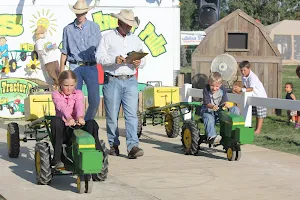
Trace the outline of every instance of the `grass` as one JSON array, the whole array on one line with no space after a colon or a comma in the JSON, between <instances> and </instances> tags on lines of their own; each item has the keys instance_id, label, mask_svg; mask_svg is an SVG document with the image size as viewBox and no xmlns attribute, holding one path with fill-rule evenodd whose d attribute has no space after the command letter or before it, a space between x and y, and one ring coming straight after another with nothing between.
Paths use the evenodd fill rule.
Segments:
<instances>
[{"instance_id":1,"label":"grass","mask_svg":"<svg viewBox=\"0 0 300 200\"><path fill-rule=\"evenodd\" d=\"M296 130L295 131L294 126L287 124L287 119L286 110L282 110L282 116L270 116L265 119L264 122L261 134L256 136L255 137L255 143L256 145L271 149L289 153L300 155L300 129ZM284 99L286 93L284 87L286 82L291 82L294 86L294 93L297 98L300 99L300 92L299 83L300 81L295 72L296 66L284 66L282 76L282 94ZM255 125L255 120L253 120L253 125Z\"/></svg>"}]
</instances>

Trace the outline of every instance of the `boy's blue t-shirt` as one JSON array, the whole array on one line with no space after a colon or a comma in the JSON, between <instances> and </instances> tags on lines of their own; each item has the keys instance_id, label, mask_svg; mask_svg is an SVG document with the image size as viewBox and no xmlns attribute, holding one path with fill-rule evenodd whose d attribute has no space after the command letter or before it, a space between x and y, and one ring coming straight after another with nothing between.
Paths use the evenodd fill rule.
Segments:
<instances>
[{"instance_id":1,"label":"boy's blue t-shirt","mask_svg":"<svg viewBox=\"0 0 300 200\"><path fill-rule=\"evenodd\" d=\"M6 44L2 46L0 46L0 52L3 52L5 50L7 51L3 54L2 55L0 58L4 57L8 57L8 45Z\"/></svg>"},{"instance_id":2,"label":"boy's blue t-shirt","mask_svg":"<svg viewBox=\"0 0 300 200\"><path fill-rule=\"evenodd\" d=\"M228 101L227 93L226 90L223 85L220 87L218 91L217 91L213 94L210 89L210 85L208 83L203 90L203 108L205 109L207 104L211 104L219 106L220 105Z\"/></svg>"}]
</instances>

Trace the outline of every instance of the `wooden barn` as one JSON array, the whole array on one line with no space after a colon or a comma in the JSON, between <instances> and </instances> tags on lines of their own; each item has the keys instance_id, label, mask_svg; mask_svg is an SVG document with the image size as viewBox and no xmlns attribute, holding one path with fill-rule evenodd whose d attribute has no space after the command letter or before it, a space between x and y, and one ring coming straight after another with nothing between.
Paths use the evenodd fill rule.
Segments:
<instances>
[{"instance_id":1,"label":"wooden barn","mask_svg":"<svg viewBox=\"0 0 300 200\"><path fill-rule=\"evenodd\" d=\"M244 60L248 60L251 64L252 71L257 74L259 78L262 82L266 90L269 98L282 98L282 59L280 53L270 37L268 32L264 25L242 11L238 9L205 30L206 36L192 54L192 83L194 88L203 88L204 85L210 72L211 63L215 57L221 54L227 53L235 57L238 63ZM239 69L238 74L240 75Z\"/></svg>"}]
</instances>

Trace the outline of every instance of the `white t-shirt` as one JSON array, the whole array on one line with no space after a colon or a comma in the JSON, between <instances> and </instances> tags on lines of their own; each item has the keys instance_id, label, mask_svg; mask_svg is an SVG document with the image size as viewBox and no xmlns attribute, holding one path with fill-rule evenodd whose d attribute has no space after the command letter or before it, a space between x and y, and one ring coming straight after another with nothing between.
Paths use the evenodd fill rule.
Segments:
<instances>
[{"instance_id":1,"label":"white t-shirt","mask_svg":"<svg viewBox=\"0 0 300 200\"><path fill-rule=\"evenodd\" d=\"M57 48L56 44L54 44L49 40L46 39L48 38L41 38L36 41L36 49L39 55L43 60L44 64L51 63L49 62L57 61L57 55L55 54L55 50L57 50Z\"/></svg>"},{"instance_id":2,"label":"white t-shirt","mask_svg":"<svg viewBox=\"0 0 300 200\"><path fill-rule=\"evenodd\" d=\"M265 97L266 99L267 95L266 92L262 83L259 79L256 74L255 74L250 70L249 76L247 77L242 77L242 81L245 87L248 88L253 88L253 96L260 97Z\"/></svg>"}]
</instances>

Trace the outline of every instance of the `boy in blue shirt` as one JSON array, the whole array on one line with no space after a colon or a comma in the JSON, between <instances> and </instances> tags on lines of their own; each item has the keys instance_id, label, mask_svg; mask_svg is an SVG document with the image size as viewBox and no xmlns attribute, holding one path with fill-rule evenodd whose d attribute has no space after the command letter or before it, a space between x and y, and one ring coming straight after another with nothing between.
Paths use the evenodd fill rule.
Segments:
<instances>
[{"instance_id":1,"label":"boy in blue shirt","mask_svg":"<svg viewBox=\"0 0 300 200\"><path fill-rule=\"evenodd\" d=\"M0 58L2 61L2 65L5 66L6 62L5 64L6 60L8 60L8 45L6 44L6 40L7 41L5 37L0 37Z\"/></svg>"},{"instance_id":2,"label":"boy in blue shirt","mask_svg":"<svg viewBox=\"0 0 300 200\"><path fill-rule=\"evenodd\" d=\"M228 100L227 93L225 89L222 85L223 80L222 79L221 74L217 72L213 72L210 76L208 82L208 83L203 90L203 105L201 109L201 115L204 122L204 125L205 131L207 135L207 139L208 143L213 144L219 144L222 138L221 136L217 134L215 127L215 121L218 116L217 110L218 110L220 106L225 106L226 108L230 108L231 113L240 114L239 110L237 106L231 107L231 108L227 102Z\"/></svg>"}]
</instances>

